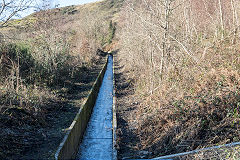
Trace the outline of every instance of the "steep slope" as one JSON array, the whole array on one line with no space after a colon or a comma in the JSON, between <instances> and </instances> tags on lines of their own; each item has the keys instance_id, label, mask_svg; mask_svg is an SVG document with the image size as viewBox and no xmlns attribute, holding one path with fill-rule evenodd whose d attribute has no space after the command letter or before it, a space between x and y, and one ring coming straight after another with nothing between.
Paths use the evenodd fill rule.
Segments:
<instances>
[{"instance_id":1,"label":"steep slope","mask_svg":"<svg viewBox=\"0 0 240 160\"><path fill-rule=\"evenodd\" d=\"M96 55L96 50L105 48L114 36L109 25L114 22L118 14L122 1L109 1L105 1L77 6L72 6L44 11L33 14L23 19L11 21L8 27L0 30L2 34L0 45L0 74L1 78L0 83L0 159L53 159L54 154L65 133L65 129L69 127L79 107L88 93L102 65L102 58Z\"/></svg>"},{"instance_id":2,"label":"steep slope","mask_svg":"<svg viewBox=\"0 0 240 160\"><path fill-rule=\"evenodd\" d=\"M118 99L119 143L119 158L138 158L142 157L147 158L189 151L216 145L239 142L240 95L239 83L240 85L239 32L238 18L240 14L239 10L240 4L238 1L229 1L225 0L219 1L190 0L184 1L178 0L172 1L166 0L162 1L154 0L126 0L122 12L121 31L119 35L121 49L118 56L119 62L118 67L120 71L117 76L126 76L118 81ZM236 151L227 155L212 151L210 155L203 153L206 159L226 159L239 155L239 149L235 149Z\"/></svg>"}]
</instances>

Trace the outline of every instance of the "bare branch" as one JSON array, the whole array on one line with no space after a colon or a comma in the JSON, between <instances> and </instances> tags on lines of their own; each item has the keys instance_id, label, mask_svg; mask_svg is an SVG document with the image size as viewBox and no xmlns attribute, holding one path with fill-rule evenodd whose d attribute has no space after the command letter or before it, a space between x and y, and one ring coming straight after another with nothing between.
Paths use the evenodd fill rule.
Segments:
<instances>
[{"instance_id":1,"label":"bare branch","mask_svg":"<svg viewBox=\"0 0 240 160\"><path fill-rule=\"evenodd\" d=\"M198 61L193 55L191 52L192 51L187 50L187 47L186 49L185 45L175 38L173 36L169 35L169 37L178 43L189 56L196 62L198 62Z\"/></svg>"},{"instance_id":2,"label":"bare branch","mask_svg":"<svg viewBox=\"0 0 240 160\"><path fill-rule=\"evenodd\" d=\"M5 0L3 0L2 7L0 12L0 16L2 14L6 6L6 4Z\"/></svg>"},{"instance_id":3,"label":"bare branch","mask_svg":"<svg viewBox=\"0 0 240 160\"><path fill-rule=\"evenodd\" d=\"M34 6L31 6L32 2L33 4L33 0L18 0L16 1L12 0L8 1L6 0L2 0L0 14L0 19L2 22L0 24L0 28L5 27L9 20L11 20L15 15L16 17L16 14L29 8Z\"/></svg>"}]
</instances>

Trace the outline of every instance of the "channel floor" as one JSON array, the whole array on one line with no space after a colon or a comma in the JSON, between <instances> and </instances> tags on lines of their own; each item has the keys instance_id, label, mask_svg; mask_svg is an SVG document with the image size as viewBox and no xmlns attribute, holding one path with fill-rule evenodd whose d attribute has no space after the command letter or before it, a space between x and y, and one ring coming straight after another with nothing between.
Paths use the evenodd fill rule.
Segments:
<instances>
[{"instance_id":1,"label":"channel floor","mask_svg":"<svg viewBox=\"0 0 240 160\"><path fill-rule=\"evenodd\" d=\"M113 138L112 128L112 124L113 114L112 110L113 100L113 58L109 54L109 58L107 67L103 80L94 108L84 136L81 144L78 151L77 160L112 160L113 158L113 146L112 141L113 143L112 136Z\"/></svg>"}]
</instances>

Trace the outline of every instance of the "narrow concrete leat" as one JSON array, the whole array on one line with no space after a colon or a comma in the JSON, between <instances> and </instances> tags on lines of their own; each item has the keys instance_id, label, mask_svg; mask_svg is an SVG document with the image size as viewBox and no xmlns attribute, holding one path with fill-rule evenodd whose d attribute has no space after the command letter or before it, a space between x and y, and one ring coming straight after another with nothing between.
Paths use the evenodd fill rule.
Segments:
<instances>
[{"instance_id":1,"label":"narrow concrete leat","mask_svg":"<svg viewBox=\"0 0 240 160\"><path fill-rule=\"evenodd\" d=\"M113 110L112 112L113 98L113 60L112 56L109 56L109 59L107 67L101 87L98 96L89 122L85 133L81 144L79 148L78 154L76 159L85 160L91 159L104 160L108 159L108 160L112 159L113 155L113 143L112 139L113 135L112 130Z\"/></svg>"}]
</instances>

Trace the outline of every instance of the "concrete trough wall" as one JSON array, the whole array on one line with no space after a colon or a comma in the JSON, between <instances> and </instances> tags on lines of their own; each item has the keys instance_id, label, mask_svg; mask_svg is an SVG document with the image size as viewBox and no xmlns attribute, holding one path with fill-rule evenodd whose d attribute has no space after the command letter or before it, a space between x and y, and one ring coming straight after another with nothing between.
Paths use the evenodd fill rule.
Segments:
<instances>
[{"instance_id":1,"label":"concrete trough wall","mask_svg":"<svg viewBox=\"0 0 240 160\"><path fill-rule=\"evenodd\" d=\"M104 75L107 68L108 60L107 58L107 61L97 78L86 100L81 107L78 112L74 120L68 130L55 155L55 159L57 160L68 159L75 159L75 158L77 154L80 143L82 139L92 112L96 100L98 95L99 90L101 86Z\"/></svg>"},{"instance_id":2,"label":"concrete trough wall","mask_svg":"<svg viewBox=\"0 0 240 160\"><path fill-rule=\"evenodd\" d=\"M115 160L117 160L117 151L115 147L117 142L116 143L117 139L117 135L116 133L117 127L117 123L116 108L116 95L115 80L115 63L114 65L115 59L114 61L115 57L113 54L113 88L114 86L113 91L113 109L112 107L113 113L113 122L112 120L113 128L113 155L112 159Z\"/></svg>"}]
</instances>

